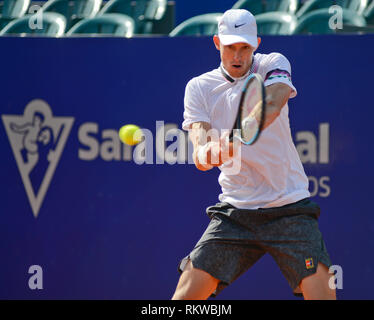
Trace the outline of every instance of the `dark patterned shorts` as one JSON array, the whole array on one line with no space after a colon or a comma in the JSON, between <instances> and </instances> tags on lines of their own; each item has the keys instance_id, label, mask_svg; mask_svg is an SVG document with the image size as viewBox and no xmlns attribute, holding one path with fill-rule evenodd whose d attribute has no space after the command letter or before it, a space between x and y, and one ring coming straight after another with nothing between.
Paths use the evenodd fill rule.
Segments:
<instances>
[{"instance_id":1,"label":"dark patterned shorts","mask_svg":"<svg viewBox=\"0 0 374 320\"><path fill-rule=\"evenodd\" d=\"M205 232L190 254L180 262L178 269L181 273L190 258L194 267L205 271L220 281L219 285L212 296L216 296L223 288L231 283L258 261L265 253L269 253L274 259L296 295L300 295L299 284L303 278L315 273L319 262L330 268L331 262L324 243L318 224L320 209L318 205L309 199L303 200L281 207L252 210L238 209L227 203L220 203L207 208L207 213L211 220Z\"/></svg>"}]
</instances>

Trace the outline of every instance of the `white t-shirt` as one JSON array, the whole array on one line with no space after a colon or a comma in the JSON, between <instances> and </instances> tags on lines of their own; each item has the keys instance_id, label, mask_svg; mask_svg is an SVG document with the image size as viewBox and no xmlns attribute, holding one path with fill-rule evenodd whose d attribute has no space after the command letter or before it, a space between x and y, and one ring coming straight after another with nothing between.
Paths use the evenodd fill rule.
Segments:
<instances>
[{"instance_id":1,"label":"white t-shirt","mask_svg":"<svg viewBox=\"0 0 374 320\"><path fill-rule=\"evenodd\" d=\"M242 145L241 150L241 165L239 173L235 175L227 174L220 166L221 172L219 178L222 192L219 196L220 202L227 202L236 207L244 209L253 209L283 206L310 196L308 189L308 180L292 139L288 115L288 103L282 109L280 114L271 125L264 130L255 144L250 146ZM219 68L203 74L190 80L186 87L184 105L184 120L182 126L183 130L189 130L191 123L204 121L211 124L212 128L219 130L226 129L232 130L238 108L241 90L245 78L252 72L258 73L263 77L265 86L280 82L289 85L292 89L291 98L296 96L297 92L291 81L291 67L289 61L279 53L264 54L256 53L254 57L251 70L243 77L232 82L226 79Z\"/></svg>"}]
</instances>

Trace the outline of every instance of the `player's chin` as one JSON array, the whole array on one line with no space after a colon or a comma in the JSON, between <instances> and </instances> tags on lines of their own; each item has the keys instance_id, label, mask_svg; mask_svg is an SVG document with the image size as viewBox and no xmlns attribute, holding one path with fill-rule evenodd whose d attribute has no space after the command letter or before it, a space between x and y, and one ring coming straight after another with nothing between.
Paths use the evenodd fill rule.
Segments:
<instances>
[{"instance_id":1,"label":"player's chin","mask_svg":"<svg viewBox=\"0 0 374 320\"><path fill-rule=\"evenodd\" d=\"M239 77L243 76L245 72L244 73L245 69L244 71L244 66L240 64L234 64L230 66L230 74L235 77Z\"/></svg>"}]
</instances>

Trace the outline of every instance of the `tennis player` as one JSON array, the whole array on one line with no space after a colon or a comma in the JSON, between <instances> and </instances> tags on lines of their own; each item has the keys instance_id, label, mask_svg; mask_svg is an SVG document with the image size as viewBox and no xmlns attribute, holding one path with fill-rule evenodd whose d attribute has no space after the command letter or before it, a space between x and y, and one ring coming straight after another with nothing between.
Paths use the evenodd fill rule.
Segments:
<instances>
[{"instance_id":1,"label":"tennis player","mask_svg":"<svg viewBox=\"0 0 374 320\"><path fill-rule=\"evenodd\" d=\"M332 276L328 271L331 262L318 226L319 206L309 199L308 180L293 142L288 117L288 99L296 96L297 92L291 80L291 67L289 61L280 53L254 54L261 41L257 36L257 26L254 16L244 9L231 9L224 13L218 24L218 34L213 37L215 47L220 51L221 63L218 68L190 80L186 87L183 129L187 130L194 147L193 158L197 168L203 172L217 166L221 169L219 180L222 192L219 196L220 202L207 208L207 213L211 220L206 230L191 252L179 263L180 278L173 299L206 299L217 294L246 271L266 253L270 254L275 260L295 295L302 295L306 299L336 299L335 290L329 287L329 281ZM228 148L227 140L211 141L201 138L212 128L220 131L232 129L238 109L240 93L244 80L252 73L258 73L263 77L267 96L267 108L264 130L256 144L250 146L241 145L239 173L229 175L221 168L237 154L231 152L226 160L221 156L222 150ZM211 156L218 154L220 160L214 163Z\"/></svg>"}]
</instances>

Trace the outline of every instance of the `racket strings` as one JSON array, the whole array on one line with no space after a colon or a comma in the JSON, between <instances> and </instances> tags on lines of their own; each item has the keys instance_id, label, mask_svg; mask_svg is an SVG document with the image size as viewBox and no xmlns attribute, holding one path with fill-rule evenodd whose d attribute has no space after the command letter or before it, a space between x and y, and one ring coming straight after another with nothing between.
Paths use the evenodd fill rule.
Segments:
<instances>
[{"instance_id":1,"label":"racket strings","mask_svg":"<svg viewBox=\"0 0 374 320\"><path fill-rule=\"evenodd\" d=\"M241 131L242 140L247 143L249 143L256 138L260 130L260 125L262 118L263 107L262 92L262 87L257 81L253 81L248 84L246 95L244 99L240 117Z\"/></svg>"}]
</instances>

